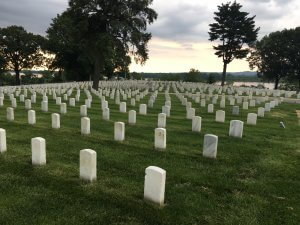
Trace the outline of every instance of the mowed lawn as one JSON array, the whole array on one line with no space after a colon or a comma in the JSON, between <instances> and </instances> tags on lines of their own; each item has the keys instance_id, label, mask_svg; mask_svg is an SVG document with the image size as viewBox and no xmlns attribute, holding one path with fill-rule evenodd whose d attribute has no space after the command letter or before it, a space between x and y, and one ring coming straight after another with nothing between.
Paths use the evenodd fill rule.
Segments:
<instances>
[{"instance_id":1,"label":"mowed lawn","mask_svg":"<svg viewBox=\"0 0 300 225\"><path fill-rule=\"evenodd\" d=\"M119 113L119 106L107 97L111 114L111 121L103 121L100 100L93 95L92 109L88 109L88 116L91 120L91 134L87 136L80 135L80 105L84 105L85 93L81 91L80 103L76 102L76 107L68 107L68 113L61 116L61 127L58 131L51 128L51 113L59 112L59 108L49 95L49 113L41 112L41 95L38 95L37 104L32 104L37 116L37 124L33 126L27 124L27 111L17 97L18 106L15 110L15 121L9 123L6 119L6 107L11 105L6 95L4 105L0 109L0 127L6 130L8 151L0 156L0 225L34 225L51 224L56 225L75 224L119 224L151 224L155 225L164 224L227 224L256 225L260 224L279 225L288 224L300 225L300 129L296 112L300 105L296 105L283 103L271 111L266 113L265 118L259 118L256 126L246 124L247 112L257 112L258 106L244 110L240 107L240 116L231 115L232 106L227 106L225 123L215 123L215 114L207 114L207 108L201 108L199 104L192 103L196 110L196 115L202 117L202 133L192 133L192 122L186 119L185 109L174 94L170 94L172 102L171 117L167 119L167 148L165 152L154 151L154 130L157 125L157 116L165 102L164 94L160 93L152 109L148 108L148 116L138 115L139 103L147 103L150 94L136 104L135 108L130 106L130 98L127 102L127 112L131 109L137 110L137 125L128 125L128 114ZM157 166L166 170L166 186L165 205L162 209L144 201L143 196L145 169L149 166ZM79 179L79 151L83 149L94 149L97 153L97 181L93 183L85 183ZM31 165L31 140L34 136L46 138L47 164L39 167ZM202 153L203 137L206 133L219 136L217 160L203 158ZM243 139L228 137L229 124L232 119L245 121ZM113 140L113 127L115 121L122 121L126 123L125 141L121 143ZM279 128L280 120L285 123L287 129ZM220 109L217 103L215 110Z\"/></svg>"}]
</instances>

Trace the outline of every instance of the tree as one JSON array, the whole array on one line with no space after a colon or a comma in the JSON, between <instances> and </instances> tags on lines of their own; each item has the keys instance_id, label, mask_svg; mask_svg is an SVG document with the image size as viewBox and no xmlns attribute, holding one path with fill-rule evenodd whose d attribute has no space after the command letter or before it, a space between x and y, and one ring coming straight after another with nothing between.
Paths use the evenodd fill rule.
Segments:
<instances>
[{"instance_id":1,"label":"tree","mask_svg":"<svg viewBox=\"0 0 300 225\"><path fill-rule=\"evenodd\" d=\"M43 55L41 51L41 46L44 40L43 37L29 33L22 27L18 26L11 26L4 28L0 28L0 56L3 57L6 63L6 69L14 70L16 75L16 85L20 85L20 71L23 69L30 69L34 67L34 66L38 66L42 64L43 60Z\"/></svg>"},{"instance_id":2,"label":"tree","mask_svg":"<svg viewBox=\"0 0 300 225\"><path fill-rule=\"evenodd\" d=\"M185 76L185 79L184 80L188 82L199 82L200 80L200 76L201 74L199 70L192 68L191 68L189 72L189 74L188 72Z\"/></svg>"},{"instance_id":3,"label":"tree","mask_svg":"<svg viewBox=\"0 0 300 225\"><path fill-rule=\"evenodd\" d=\"M207 83L212 84L214 84L216 82L216 78L214 74L215 73L210 73L207 78Z\"/></svg>"},{"instance_id":4,"label":"tree","mask_svg":"<svg viewBox=\"0 0 300 225\"><path fill-rule=\"evenodd\" d=\"M62 77L63 71L67 78L67 79L72 80L80 81L89 79L89 75L92 70L92 66L85 55L82 47L81 42L77 35L77 31L73 25L73 22L68 13L65 12L53 19L51 25L46 31L47 35L47 43L45 49L48 53L54 55L54 58L48 62L48 68L53 71L57 70L60 72L56 75Z\"/></svg>"},{"instance_id":5,"label":"tree","mask_svg":"<svg viewBox=\"0 0 300 225\"><path fill-rule=\"evenodd\" d=\"M284 45L288 48L287 53L287 57L290 65L290 69L288 75L288 80L294 80L298 82L298 88L300 91L300 27L296 27L295 29L291 29L286 31L288 36L288 42Z\"/></svg>"},{"instance_id":6,"label":"tree","mask_svg":"<svg viewBox=\"0 0 300 225\"><path fill-rule=\"evenodd\" d=\"M246 57L249 52L249 48L245 47L245 45L252 46L255 41L256 41L259 28L255 28L255 22L254 20L255 16L249 17L249 13L241 11L242 5L241 5L235 1L233 3L229 2L218 7L218 12L214 12L215 16L214 18L216 22L209 25L211 30L208 32L210 37L209 41L215 41L217 40L221 42L221 44L212 47L216 50L215 55L216 55L223 60L223 68L222 81L221 85L223 86L225 82L227 69L227 65L235 59L242 59Z\"/></svg>"},{"instance_id":7,"label":"tree","mask_svg":"<svg viewBox=\"0 0 300 225\"><path fill-rule=\"evenodd\" d=\"M73 30L72 35L77 39L77 43L80 43L79 49L83 52L82 55L87 58L93 69L93 88L98 90L99 80L103 77L103 73L108 72L110 73L118 67L128 67L131 55L139 63L143 64L148 58L148 50L147 45L152 35L146 31L148 24L153 23L157 16L156 12L149 7L153 0L112 0L108 1L104 0L70 0L68 9L63 13L70 21ZM57 22L54 20L52 26Z\"/></svg>"},{"instance_id":8,"label":"tree","mask_svg":"<svg viewBox=\"0 0 300 225\"><path fill-rule=\"evenodd\" d=\"M0 75L4 72L6 71L6 62L4 58L4 56L3 58L0 54Z\"/></svg>"},{"instance_id":9,"label":"tree","mask_svg":"<svg viewBox=\"0 0 300 225\"><path fill-rule=\"evenodd\" d=\"M299 64L295 59L297 60L297 56L300 52L299 46L298 49L298 53L296 53L295 46L293 43L291 30L284 30L271 33L265 36L259 41L257 41L251 52L251 54L248 58L249 64L251 69L257 68L258 76L265 80L270 81L274 81L275 85L275 89L277 89L281 79L289 76L292 77L300 71Z\"/></svg>"}]
</instances>

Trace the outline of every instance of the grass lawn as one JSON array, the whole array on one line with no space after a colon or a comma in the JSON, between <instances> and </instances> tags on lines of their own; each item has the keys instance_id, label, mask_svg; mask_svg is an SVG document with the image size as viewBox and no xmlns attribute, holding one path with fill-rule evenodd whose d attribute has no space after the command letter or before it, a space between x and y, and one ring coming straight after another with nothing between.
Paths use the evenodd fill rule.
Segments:
<instances>
[{"instance_id":1,"label":"grass lawn","mask_svg":"<svg viewBox=\"0 0 300 225\"><path fill-rule=\"evenodd\" d=\"M40 109L41 95L38 95L37 103L32 105L37 117L37 124L33 126L27 124L27 111L18 98L18 107L15 111L15 121L9 123L6 119L6 107L11 105L6 95L4 106L0 108L0 127L6 130L8 151L0 156L0 225L34 225L51 224L55 225L98 224L137 224L168 225L181 224L234 224L249 225L262 224L277 225L289 224L300 225L300 129L296 112L300 106L283 103L270 112L265 114L265 118L259 118L256 126L246 125L247 112L257 112L257 107L244 110L240 109L240 116L231 115L232 106L227 106L225 123L215 123L215 114L207 114L207 108L196 107L196 115L202 116L202 130L200 134L191 132L192 122L186 119L185 109L173 93L171 94L172 104L171 117L167 119L167 151L159 152L154 150L154 130L157 124L157 116L165 102L164 94L160 93L152 109L148 109L148 116L137 115L137 125L127 125L128 113L124 114L120 113L117 105L109 99L111 121L103 121L100 100L93 95L92 109L88 109L88 116L91 120L91 134L87 136L80 135L80 105L84 104L85 95L81 90L81 103L76 102L76 107L68 107L68 113L61 116L61 128L57 130L51 129L51 113L59 112L59 108L49 95L49 113L43 113ZM165 204L162 209L143 200L143 194L145 170L149 166L157 166L167 170ZM79 180L79 152L83 149L94 149L97 153L97 181L90 184ZM31 165L31 140L34 136L46 138L47 165L39 167ZM217 159L213 160L201 157L204 134L216 134L219 138ZM228 137L229 123L232 119L244 120L244 135L242 139ZM120 143L113 141L113 126L116 121L126 122L125 142ZM135 107L130 107L130 98L127 102L127 111L134 109L138 110L138 101ZM284 121L286 129L280 128L279 121ZM147 103L149 95L139 103ZM217 103L215 110L220 107Z\"/></svg>"}]
</instances>

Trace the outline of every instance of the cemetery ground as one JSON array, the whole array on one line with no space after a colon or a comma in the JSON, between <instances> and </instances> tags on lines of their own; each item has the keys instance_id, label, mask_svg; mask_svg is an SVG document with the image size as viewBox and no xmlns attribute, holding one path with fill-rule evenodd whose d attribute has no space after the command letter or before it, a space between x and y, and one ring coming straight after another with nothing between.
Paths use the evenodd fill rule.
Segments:
<instances>
[{"instance_id":1,"label":"cemetery ground","mask_svg":"<svg viewBox=\"0 0 300 225\"><path fill-rule=\"evenodd\" d=\"M41 112L41 95L37 95L37 103L31 106L36 112L37 123L33 125L27 124L27 111L18 100L18 106L15 110L15 121L9 122L6 118L6 108L11 105L9 99L5 97L4 104L0 109L0 127L6 130L7 140L7 152L0 155L0 224L20 225L24 224L90 224L151 224L155 225L164 224L267 224L271 225L280 224L300 224L300 129L296 112L300 105L283 103L266 113L264 118L258 118L256 126L246 124L248 112L257 112L257 107L251 107L247 110L240 109L240 115L232 115L232 106L226 105L226 123L215 122L215 113L211 114L207 113L207 107L203 108L193 103L197 115L202 116L202 126L201 133L192 132L192 121L186 119L186 110L174 94L170 94L172 101L171 117L167 117L167 151L154 151L154 130L157 126L157 116L165 102L164 93L160 92L153 108L147 108L147 115L138 115L139 103L147 104L150 94L134 106L130 106L130 98L127 102L127 112L131 109L137 110L137 125L128 125L128 113L120 113L118 104L108 98L110 113L110 121L103 120L100 99L93 94L92 108L88 109L88 116L91 120L91 134L85 136L80 133L80 105L84 105L84 92L74 108L68 105L67 114L61 114L61 129L51 129L51 113L59 113L59 107L49 95L49 112ZM143 197L145 170L149 166L157 166L166 170L166 187L164 208L144 201ZM83 149L94 149L97 153L97 180L91 183L87 183L79 179L79 151ZM42 137L46 139L47 164L43 166L32 166L31 161L31 141L32 137ZM217 159L211 159L202 157L203 139L205 134L213 134L219 136ZM242 139L228 137L229 123L234 119L245 121ZM113 134L115 121L126 122L125 139L122 143L114 141ZM279 126L280 121L285 123L285 130ZM214 112L219 108L219 104L215 104Z\"/></svg>"}]
</instances>

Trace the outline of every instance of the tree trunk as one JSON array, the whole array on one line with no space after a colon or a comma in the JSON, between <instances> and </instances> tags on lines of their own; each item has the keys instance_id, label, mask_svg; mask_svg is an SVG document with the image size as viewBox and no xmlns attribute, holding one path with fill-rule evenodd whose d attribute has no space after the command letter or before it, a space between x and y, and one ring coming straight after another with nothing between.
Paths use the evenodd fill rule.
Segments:
<instances>
[{"instance_id":1,"label":"tree trunk","mask_svg":"<svg viewBox=\"0 0 300 225\"><path fill-rule=\"evenodd\" d=\"M93 89L98 90L99 86L99 82L102 70L102 67L103 65L100 59L98 58L95 59L94 67L93 82L93 86L92 84Z\"/></svg>"},{"instance_id":2,"label":"tree trunk","mask_svg":"<svg viewBox=\"0 0 300 225\"><path fill-rule=\"evenodd\" d=\"M275 85L274 89L277 90L278 89L279 81L280 80L278 76L275 78Z\"/></svg>"},{"instance_id":3,"label":"tree trunk","mask_svg":"<svg viewBox=\"0 0 300 225\"><path fill-rule=\"evenodd\" d=\"M224 86L226 78L227 65L228 64L224 62L223 67L222 79L221 86Z\"/></svg>"},{"instance_id":4,"label":"tree trunk","mask_svg":"<svg viewBox=\"0 0 300 225\"><path fill-rule=\"evenodd\" d=\"M20 73L19 69L15 68L15 75L16 81L16 85L20 85Z\"/></svg>"}]
</instances>

